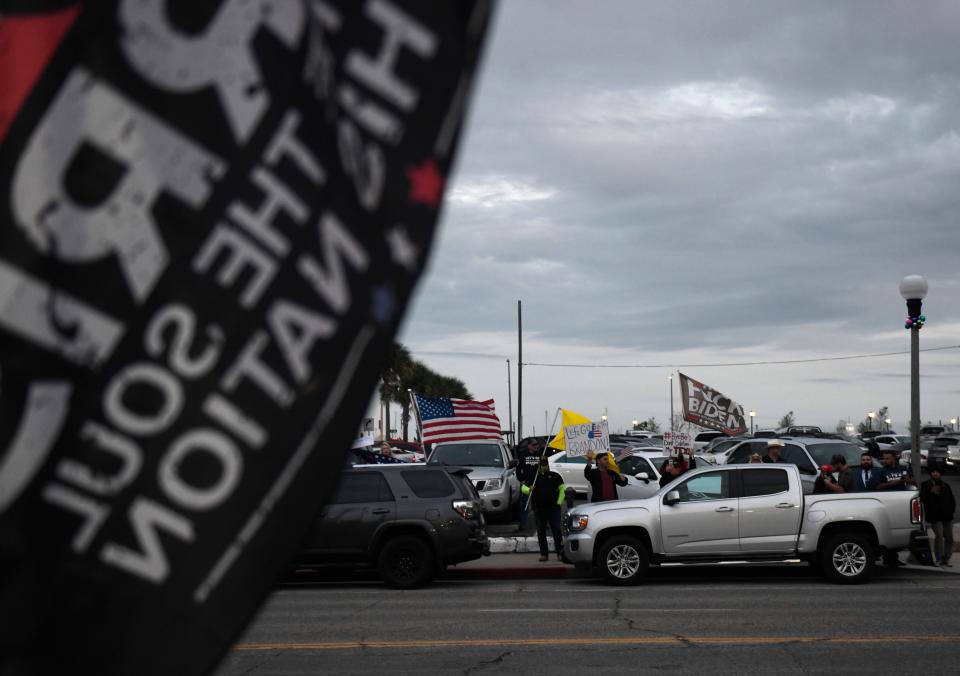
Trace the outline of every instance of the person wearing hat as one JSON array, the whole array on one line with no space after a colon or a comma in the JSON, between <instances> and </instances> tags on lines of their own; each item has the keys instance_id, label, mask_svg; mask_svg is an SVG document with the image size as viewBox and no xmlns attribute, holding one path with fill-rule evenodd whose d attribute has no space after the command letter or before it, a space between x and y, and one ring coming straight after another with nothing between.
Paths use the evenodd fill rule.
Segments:
<instances>
[{"instance_id":1,"label":"person wearing hat","mask_svg":"<svg viewBox=\"0 0 960 676\"><path fill-rule=\"evenodd\" d=\"M949 484L942 481L942 469L940 463L929 463L930 478L922 483L920 487L920 498L924 508L924 516L928 528L934 531L934 551L937 562L942 566L951 567L950 560L953 549L952 523L956 506L956 502Z\"/></svg>"},{"instance_id":2,"label":"person wearing hat","mask_svg":"<svg viewBox=\"0 0 960 676\"><path fill-rule=\"evenodd\" d=\"M832 465L827 464L820 466L820 472L814 484L813 494L818 494L841 493L845 490L835 481L833 476L834 468Z\"/></svg>"},{"instance_id":3,"label":"person wearing hat","mask_svg":"<svg viewBox=\"0 0 960 676\"><path fill-rule=\"evenodd\" d=\"M763 462L768 463L781 463L786 462L781 458L781 453L784 446L783 442L779 439L770 439L767 443L767 453L763 458Z\"/></svg>"},{"instance_id":4,"label":"person wearing hat","mask_svg":"<svg viewBox=\"0 0 960 676\"><path fill-rule=\"evenodd\" d=\"M562 543L561 510L565 495L565 486L561 476L550 469L548 457L542 455L538 462L537 471L530 484L523 483L520 490L524 496L530 495L530 500L534 509L537 526L537 533L541 562L547 561L549 552L546 531L549 525L552 534L558 561L562 556Z\"/></svg>"}]
</instances>

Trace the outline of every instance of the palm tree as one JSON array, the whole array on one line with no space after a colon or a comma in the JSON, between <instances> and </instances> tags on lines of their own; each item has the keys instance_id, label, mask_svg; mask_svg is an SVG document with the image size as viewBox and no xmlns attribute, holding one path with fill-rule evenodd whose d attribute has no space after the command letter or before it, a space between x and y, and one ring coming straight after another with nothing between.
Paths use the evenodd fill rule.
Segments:
<instances>
[{"instance_id":1,"label":"palm tree","mask_svg":"<svg viewBox=\"0 0 960 676\"><path fill-rule=\"evenodd\" d=\"M387 406L387 419L384 433L386 437L390 428L389 413L389 403L394 402L403 404L410 401L406 391L406 383L409 379L413 367L414 361L408 349L398 343L393 343L387 364L381 375L380 395L382 400ZM406 437L406 427L403 435Z\"/></svg>"},{"instance_id":2,"label":"palm tree","mask_svg":"<svg viewBox=\"0 0 960 676\"><path fill-rule=\"evenodd\" d=\"M472 395L461 379L442 375L434 371L418 360L414 359L407 348L399 344L394 344L388 363L381 376L380 392L382 401L388 403L392 402L400 405L402 409L401 419L404 439L408 437L411 404L408 390L426 396L472 399Z\"/></svg>"}]
</instances>

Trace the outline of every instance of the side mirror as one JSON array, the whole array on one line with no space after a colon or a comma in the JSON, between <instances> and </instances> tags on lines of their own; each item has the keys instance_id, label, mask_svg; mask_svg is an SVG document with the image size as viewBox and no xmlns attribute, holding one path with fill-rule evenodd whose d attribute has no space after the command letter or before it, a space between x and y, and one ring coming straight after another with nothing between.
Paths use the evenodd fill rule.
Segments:
<instances>
[{"instance_id":1,"label":"side mirror","mask_svg":"<svg viewBox=\"0 0 960 676\"><path fill-rule=\"evenodd\" d=\"M680 495L678 490L672 490L666 494L664 500L664 504L671 506L676 504L680 502Z\"/></svg>"},{"instance_id":2,"label":"side mirror","mask_svg":"<svg viewBox=\"0 0 960 676\"><path fill-rule=\"evenodd\" d=\"M508 462L508 468L512 469L517 467L519 462L515 459L513 459Z\"/></svg>"},{"instance_id":3,"label":"side mirror","mask_svg":"<svg viewBox=\"0 0 960 676\"><path fill-rule=\"evenodd\" d=\"M636 479L644 481L645 483L649 483L650 480L647 472L641 472L635 475Z\"/></svg>"}]
</instances>

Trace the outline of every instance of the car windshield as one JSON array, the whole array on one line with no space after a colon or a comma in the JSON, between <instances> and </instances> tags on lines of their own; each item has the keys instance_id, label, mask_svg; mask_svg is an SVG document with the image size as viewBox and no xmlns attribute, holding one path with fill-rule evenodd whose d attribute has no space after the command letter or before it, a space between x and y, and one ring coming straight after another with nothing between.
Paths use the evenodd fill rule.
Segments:
<instances>
[{"instance_id":1,"label":"car windshield","mask_svg":"<svg viewBox=\"0 0 960 676\"><path fill-rule=\"evenodd\" d=\"M503 467L503 460L501 451L499 446L495 444L471 443L459 443L455 444L447 444L438 446L431 455L428 464L435 465L452 465L472 467Z\"/></svg>"},{"instance_id":2,"label":"car windshield","mask_svg":"<svg viewBox=\"0 0 960 676\"><path fill-rule=\"evenodd\" d=\"M740 439L727 439L719 442L710 449L710 453L722 453L741 441Z\"/></svg>"},{"instance_id":3,"label":"car windshield","mask_svg":"<svg viewBox=\"0 0 960 676\"><path fill-rule=\"evenodd\" d=\"M806 447L808 451L814 460L815 464L819 466L833 463L831 462L834 455L843 455L848 466L854 467L859 466L862 450L857 446L853 444L844 442L811 444Z\"/></svg>"},{"instance_id":4,"label":"car windshield","mask_svg":"<svg viewBox=\"0 0 960 676\"><path fill-rule=\"evenodd\" d=\"M617 459L618 466L623 474L633 475L640 472L647 472L650 466L658 469L666 458L662 456L648 456L642 455L628 454ZM649 462L649 466L645 463Z\"/></svg>"}]
</instances>

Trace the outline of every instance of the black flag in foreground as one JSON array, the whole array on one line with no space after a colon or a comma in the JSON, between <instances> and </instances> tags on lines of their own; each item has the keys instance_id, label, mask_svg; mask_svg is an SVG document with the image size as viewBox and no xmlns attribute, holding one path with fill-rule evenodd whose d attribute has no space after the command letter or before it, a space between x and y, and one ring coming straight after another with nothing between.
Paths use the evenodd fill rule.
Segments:
<instances>
[{"instance_id":1,"label":"black flag in foreground","mask_svg":"<svg viewBox=\"0 0 960 676\"><path fill-rule=\"evenodd\" d=\"M425 2L284 0L35 2L0 3L0 484L0 673L197 674L211 670L252 616L336 479L431 243L490 8L487 0Z\"/></svg>"}]
</instances>

